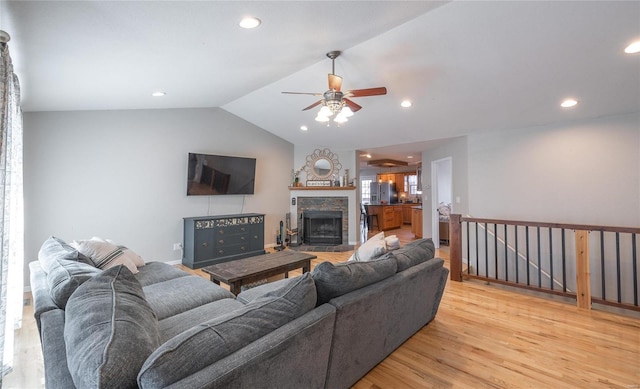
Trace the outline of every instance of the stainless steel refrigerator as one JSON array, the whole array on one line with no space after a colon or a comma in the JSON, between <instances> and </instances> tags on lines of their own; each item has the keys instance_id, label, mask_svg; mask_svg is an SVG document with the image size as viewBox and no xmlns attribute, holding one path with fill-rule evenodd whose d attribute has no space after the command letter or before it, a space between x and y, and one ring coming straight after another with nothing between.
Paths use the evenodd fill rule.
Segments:
<instances>
[{"instance_id":1,"label":"stainless steel refrigerator","mask_svg":"<svg viewBox=\"0 0 640 389\"><path fill-rule=\"evenodd\" d=\"M395 183L391 183L385 182L381 183L375 182L370 183L370 193L371 203L374 204L380 203L393 204L398 202L398 196L395 187Z\"/></svg>"}]
</instances>

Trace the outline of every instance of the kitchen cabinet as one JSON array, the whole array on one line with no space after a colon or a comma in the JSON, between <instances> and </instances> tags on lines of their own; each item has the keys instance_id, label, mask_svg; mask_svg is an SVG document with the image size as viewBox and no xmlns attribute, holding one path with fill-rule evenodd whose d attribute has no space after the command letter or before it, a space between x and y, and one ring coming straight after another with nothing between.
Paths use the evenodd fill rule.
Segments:
<instances>
[{"instance_id":1,"label":"kitchen cabinet","mask_svg":"<svg viewBox=\"0 0 640 389\"><path fill-rule=\"evenodd\" d=\"M449 245L449 221L439 221L439 237L440 243L447 245Z\"/></svg>"},{"instance_id":2,"label":"kitchen cabinet","mask_svg":"<svg viewBox=\"0 0 640 389\"><path fill-rule=\"evenodd\" d=\"M422 209L418 207L414 207L412 210L412 215L411 230L413 234L414 234L416 238L422 238L423 233L422 222Z\"/></svg>"},{"instance_id":3,"label":"kitchen cabinet","mask_svg":"<svg viewBox=\"0 0 640 389\"><path fill-rule=\"evenodd\" d=\"M410 204L403 204L402 207L402 223L405 224L411 224L412 220L412 208L416 205Z\"/></svg>"},{"instance_id":4,"label":"kitchen cabinet","mask_svg":"<svg viewBox=\"0 0 640 389\"><path fill-rule=\"evenodd\" d=\"M402 204L396 204L394 205L368 205L368 214L371 215L375 214L378 215L379 229L382 231L390 230L391 229L400 228L402 224Z\"/></svg>"}]
</instances>

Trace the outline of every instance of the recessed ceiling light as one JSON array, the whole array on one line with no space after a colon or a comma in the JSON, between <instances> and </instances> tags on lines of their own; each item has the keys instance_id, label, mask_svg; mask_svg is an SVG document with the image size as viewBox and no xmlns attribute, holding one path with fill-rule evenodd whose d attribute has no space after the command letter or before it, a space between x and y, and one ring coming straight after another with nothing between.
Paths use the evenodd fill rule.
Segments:
<instances>
[{"instance_id":1,"label":"recessed ceiling light","mask_svg":"<svg viewBox=\"0 0 640 389\"><path fill-rule=\"evenodd\" d=\"M166 93L161 91L156 91L158 92L153 92L151 95L154 97L161 97L166 95Z\"/></svg>"},{"instance_id":2,"label":"recessed ceiling light","mask_svg":"<svg viewBox=\"0 0 640 389\"><path fill-rule=\"evenodd\" d=\"M412 106L412 102L409 100L405 100L401 102L401 106L404 108L407 108Z\"/></svg>"},{"instance_id":3,"label":"recessed ceiling light","mask_svg":"<svg viewBox=\"0 0 640 389\"><path fill-rule=\"evenodd\" d=\"M639 53L640 51L640 41L636 41L627 46L624 51L628 54L632 54Z\"/></svg>"},{"instance_id":4,"label":"recessed ceiling light","mask_svg":"<svg viewBox=\"0 0 640 389\"><path fill-rule=\"evenodd\" d=\"M308 127L304 125L303 124L300 128L300 130L305 131L309 130L308 129Z\"/></svg>"},{"instance_id":5,"label":"recessed ceiling light","mask_svg":"<svg viewBox=\"0 0 640 389\"><path fill-rule=\"evenodd\" d=\"M408 160L409 159L415 158L411 155L407 156Z\"/></svg>"},{"instance_id":6,"label":"recessed ceiling light","mask_svg":"<svg viewBox=\"0 0 640 389\"><path fill-rule=\"evenodd\" d=\"M240 27L247 29L250 29L258 27L261 23L261 21L259 18L251 16L252 17L245 17L239 22Z\"/></svg>"},{"instance_id":7,"label":"recessed ceiling light","mask_svg":"<svg viewBox=\"0 0 640 389\"><path fill-rule=\"evenodd\" d=\"M561 107L566 108L568 108L576 106L579 103L574 99L573 99L569 98L571 99L566 99L561 103Z\"/></svg>"}]
</instances>

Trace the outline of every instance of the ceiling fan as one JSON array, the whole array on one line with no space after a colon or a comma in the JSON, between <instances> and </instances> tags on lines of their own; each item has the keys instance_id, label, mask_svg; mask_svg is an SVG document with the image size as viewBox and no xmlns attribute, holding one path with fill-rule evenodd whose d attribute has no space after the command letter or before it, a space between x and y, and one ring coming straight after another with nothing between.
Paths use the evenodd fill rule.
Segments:
<instances>
[{"instance_id":1,"label":"ceiling fan","mask_svg":"<svg viewBox=\"0 0 640 389\"><path fill-rule=\"evenodd\" d=\"M381 87L351 90L344 92L341 91L342 77L335 75L335 59L342 53L339 51L331 51L325 55L332 60L332 73L328 75L328 80L329 90L323 93L291 92L281 92L285 94L302 94L324 97L302 110L305 111L322 104L322 106L315 120L322 122L328 122L332 117L335 122L340 123L346 122L351 115L363 108L348 98L381 95L385 95L387 91L386 87Z\"/></svg>"}]
</instances>

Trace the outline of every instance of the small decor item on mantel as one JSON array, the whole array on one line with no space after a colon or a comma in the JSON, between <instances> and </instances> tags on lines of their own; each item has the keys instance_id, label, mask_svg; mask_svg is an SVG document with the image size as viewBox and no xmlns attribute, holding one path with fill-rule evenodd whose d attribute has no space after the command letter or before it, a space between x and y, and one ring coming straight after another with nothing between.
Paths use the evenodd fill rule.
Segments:
<instances>
[{"instance_id":1,"label":"small decor item on mantel","mask_svg":"<svg viewBox=\"0 0 640 389\"><path fill-rule=\"evenodd\" d=\"M291 187L299 187L303 186L301 181L299 177L299 174L304 170L305 166L303 166L297 170L292 169L291 172L292 176L292 180Z\"/></svg>"}]
</instances>

